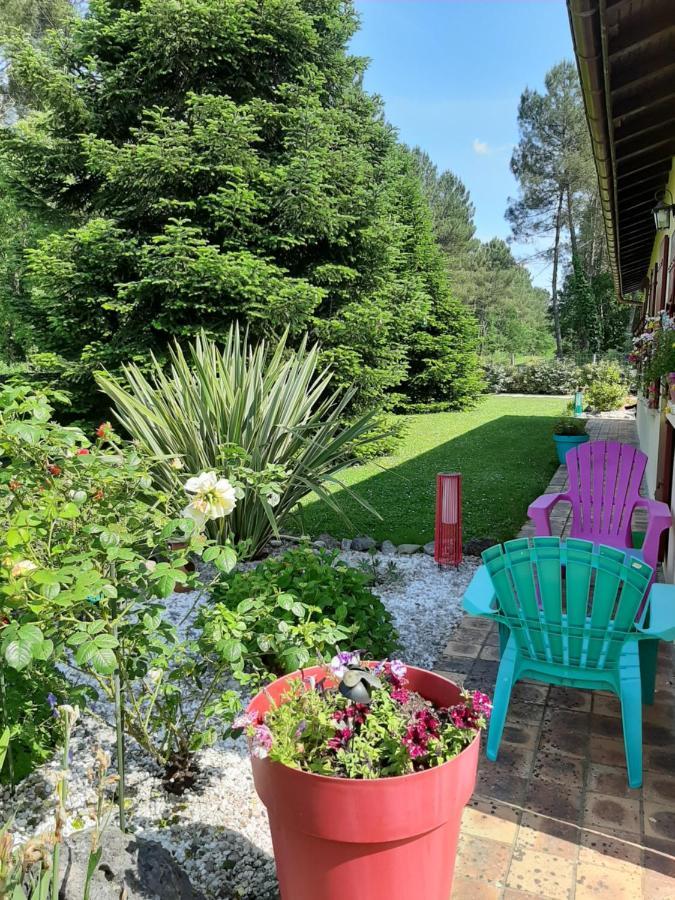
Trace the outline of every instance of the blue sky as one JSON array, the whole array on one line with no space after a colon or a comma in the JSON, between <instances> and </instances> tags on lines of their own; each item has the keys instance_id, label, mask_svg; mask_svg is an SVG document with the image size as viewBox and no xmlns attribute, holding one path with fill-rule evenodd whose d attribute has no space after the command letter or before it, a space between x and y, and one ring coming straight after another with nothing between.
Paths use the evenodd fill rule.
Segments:
<instances>
[{"instance_id":1,"label":"blue sky","mask_svg":"<svg viewBox=\"0 0 675 900\"><path fill-rule=\"evenodd\" d=\"M458 174L469 188L476 210L477 236L484 240L494 236L507 237L510 231L504 217L508 196L516 194L516 185L509 168L510 153L518 138L517 105L524 87L542 88L545 71L561 59L573 57L565 0L354 0L363 24L352 45L353 51L372 60L364 81L367 89L382 96L388 120L398 128L402 141L425 148L440 169L448 168ZM539 285L545 286L550 277L543 262L538 261L529 266ZM529 247L514 248L521 257L533 252Z\"/></svg>"}]
</instances>

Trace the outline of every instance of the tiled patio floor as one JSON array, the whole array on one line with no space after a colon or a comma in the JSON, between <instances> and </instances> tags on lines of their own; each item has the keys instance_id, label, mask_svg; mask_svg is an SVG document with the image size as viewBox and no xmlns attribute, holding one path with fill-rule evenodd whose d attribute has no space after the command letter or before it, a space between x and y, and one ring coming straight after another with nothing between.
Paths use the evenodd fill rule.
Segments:
<instances>
[{"instance_id":1,"label":"tiled patio floor","mask_svg":"<svg viewBox=\"0 0 675 900\"><path fill-rule=\"evenodd\" d=\"M464 816L452 900L601 900L675 900L675 684L672 645L662 645L654 706L644 708L644 786L638 790L628 790L618 701L613 695L572 690L524 681L515 687L498 761L492 764L482 755L475 795ZM464 616L436 669L471 687L493 691L498 663L498 637L489 622ZM635 440L634 424L613 420L592 423L593 438ZM561 490L566 470L560 467L549 489ZM558 521L561 534L568 522Z\"/></svg>"}]
</instances>

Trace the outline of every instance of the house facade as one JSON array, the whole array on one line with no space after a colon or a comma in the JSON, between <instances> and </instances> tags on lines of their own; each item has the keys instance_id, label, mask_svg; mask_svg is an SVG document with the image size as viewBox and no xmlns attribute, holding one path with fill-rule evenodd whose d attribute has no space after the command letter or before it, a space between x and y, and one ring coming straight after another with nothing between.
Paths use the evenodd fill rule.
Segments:
<instances>
[{"instance_id":1,"label":"house facade","mask_svg":"<svg viewBox=\"0 0 675 900\"><path fill-rule=\"evenodd\" d=\"M675 313L675 89L675 0L567 0L572 35L596 166L611 268L617 292L624 301L635 304L634 326L639 333L650 317ZM646 477L649 496L665 501L675 513L673 474L675 467L675 416L668 411L665 385L657 385L638 399L637 424L640 447L649 456ZM663 547L666 580L675 582L675 527ZM658 229L654 209L660 208Z\"/></svg>"}]
</instances>

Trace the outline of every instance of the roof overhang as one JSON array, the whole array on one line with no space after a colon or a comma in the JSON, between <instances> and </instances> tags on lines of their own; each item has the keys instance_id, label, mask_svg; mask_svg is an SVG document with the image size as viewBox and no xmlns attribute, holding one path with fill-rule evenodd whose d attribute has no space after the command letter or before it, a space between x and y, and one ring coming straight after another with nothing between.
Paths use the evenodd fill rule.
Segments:
<instances>
[{"instance_id":1,"label":"roof overhang","mask_svg":"<svg viewBox=\"0 0 675 900\"><path fill-rule=\"evenodd\" d=\"M655 229L651 210L655 202L655 193L666 188L675 150L675 0L567 0L573 40L597 173L612 273L620 296L639 289L648 269L655 236Z\"/></svg>"}]
</instances>

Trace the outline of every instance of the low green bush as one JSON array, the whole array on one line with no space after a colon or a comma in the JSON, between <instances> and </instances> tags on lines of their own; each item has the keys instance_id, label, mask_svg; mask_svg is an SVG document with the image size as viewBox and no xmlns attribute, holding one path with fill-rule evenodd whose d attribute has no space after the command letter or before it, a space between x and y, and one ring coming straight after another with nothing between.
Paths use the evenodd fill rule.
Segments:
<instances>
[{"instance_id":1,"label":"low green bush","mask_svg":"<svg viewBox=\"0 0 675 900\"><path fill-rule=\"evenodd\" d=\"M384 658L392 654L397 646L397 637L390 614L369 588L372 578L366 573L337 560L337 553L318 552L303 547L268 559L254 568L232 574L213 591L214 604L203 609L199 622L203 629L201 641L206 650L213 649L227 660L237 678L243 683L280 675L329 659L338 647L358 647L367 657Z\"/></svg>"},{"instance_id":2,"label":"low green bush","mask_svg":"<svg viewBox=\"0 0 675 900\"><path fill-rule=\"evenodd\" d=\"M584 388L584 399L588 406L596 411L609 411L619 408L622 404L626 396L628 387L622 369L617 363L607 361L583 366L580 373L580 382Z\"/></svg>"},{"instance_id":3,"label":"low green bush","mask_svg":"<svg viewBox=\"0 0 675 900\"><path fill-rule=\"evenodd\" d=\"M485 364L485 376L489 391L496 393L550 394L568 394L575 390L578 384L579 370L572 360L549 359L523 365L507 366L491 363Z\"/></svg>"},{"instance_id":4,"label":"low green bush","mask_svg":"<svg viewBox=\"0 0 675 900\"><path fill-rule=\"evenodd\" d=\"M561 436L574 436L586 434L586 423L585 419L570 417L561 417L555 425L553 430L554 434Z\"/></svg>"}]
</instances>

